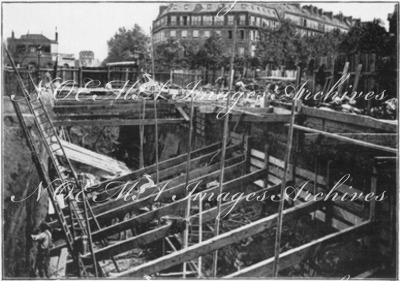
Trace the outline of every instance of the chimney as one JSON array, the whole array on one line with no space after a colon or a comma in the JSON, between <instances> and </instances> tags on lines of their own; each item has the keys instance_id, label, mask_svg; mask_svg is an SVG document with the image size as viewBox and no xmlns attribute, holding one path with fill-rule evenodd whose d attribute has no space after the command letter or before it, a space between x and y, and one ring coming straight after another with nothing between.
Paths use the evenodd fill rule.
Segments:
<instances>
[{"instance_id":1,"label":"chimney","mask_svg":"<svg viewBox=\"0 0 400 281\"><path fill-rule=\"evenodd\" d=\"M13 30L11 33L11 38L14 39L15 38L15 34Z\"/></svg>"},{"instance_id":2,"label":"chimney","mask_svg":"<svg viewBox=\"0 0 400 281\"><path fill-rule=\"evenodd\" d=\"M331 20L333 16L333 12L323 12L323 16L324 15L330 18Z\"/></svg>"},{"instance_id":3,"label":"chimney","mask_svg":"<svg viewBox=\"0 0 400 281\"><path fill-rule=\"evenodd\" d=\"M310 12L312 12L312 6L310 5L306 5L302 7L304 8L304 9Z\"/></svg>"},{"instance_id":4,"label":"chimney","mask_svg":"<svg viewBox=\"0 0 400 281\"><path fill-rule=\"evenodd\" d=\"M322 16L322 12L323 10L322 9L318 9L318 15L321 16Z\"/></svg>"},{"instance_id":5,"label":"chimney","mask_svg":"<svg viewBox=\"0 0 400 281\"><path fill-rule=\"evenodd\" d=\"M56 27L55 36L55 41L58 42L58 34L57 29Z\"/></svg>"},{"instance_id":6,"label":"chimney","mask_svg":"<svg viewBox=\"0 0 400 281\"><path fill-rule=\"evenodd\" d=\"M317 14L318 12L318 8L315 6L311 7L313 8L313 14Z\"/></svg>"}]
</instances>

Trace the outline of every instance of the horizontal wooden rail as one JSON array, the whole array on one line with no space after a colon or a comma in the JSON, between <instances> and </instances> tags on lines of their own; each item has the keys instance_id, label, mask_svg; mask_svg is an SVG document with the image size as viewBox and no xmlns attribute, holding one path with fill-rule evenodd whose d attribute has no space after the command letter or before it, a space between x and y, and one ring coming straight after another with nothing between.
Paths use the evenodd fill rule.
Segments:
<instances>
[{"instance_id":1,"label":"horizontal wooden rail","mask_svg":"<svg viewBox=\"0 0 400 281\"><path fill-rule=\"evenodd\" d=\"M222 234L218 236L209 239L203 242L164 256L148 262L118 274L114 277L141 277L145 275L149 275L193 259L237 242L241 240L276 226L277 214L275 214L262 219L258 220L249 224ZM284 223L314 211L318 207L318 202L310 201L299 206L293 207L284 211Z\"/></svg>"},{"instance_id":2,"label":"horizontal wooden rail","mask_svg":"<svg viewBox=\"0 0 400 281\"><path fill-rule=\"evenodd\" d=\"M371 223L367 221L360 224L325 236L280 254L279 265L279 269L282 270L300 263L306 255L318 246L328 243L331 243L337 241L348 241L349 237L357 238L368 235L368 232L371 228ZM272 276L273 269L274 257L272 257L229 275L224 277L225 278L251 277L256 278L267 278Z\"/></svg>"}]
</instances>

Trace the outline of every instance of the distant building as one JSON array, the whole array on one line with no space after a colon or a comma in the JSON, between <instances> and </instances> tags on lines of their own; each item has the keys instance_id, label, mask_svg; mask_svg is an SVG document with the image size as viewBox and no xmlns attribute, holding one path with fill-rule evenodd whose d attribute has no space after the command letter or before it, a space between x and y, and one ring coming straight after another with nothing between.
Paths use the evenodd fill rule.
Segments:
<instances>
[{"instance_id":1,"label":"distant building","mask_svg":"<svg viewBox=\"0 0 400 281\"><path fill-rule=\"evenodd\" d=\"M29 34L23 35L19 38L15 38L14 32L12 32L11 38L7 38L7 42L8 48L13 57L14 61L17 66L24 67L37 67L40 63L40 67L53 67L55 61L54 56L58 51L58 34L56 31L54 40L49 39L41 34ZM5 59L5 65L10 64L7 57Z\"/></svg>"},{"instance_id":2,"label":"distant building","mask_svg":"<svg viewBox=\"0 0 400 281\"><path fill-rule=\"evenodd\" d=\"M302 7L298 4L269 4L252 2L246 3L236 3L232 8L232 3L204 2L199 3L172 3L167 6L160 6L159 14L153 22L153 37L156 44L166 40L172 36L183 41L188 40L197 42L201 44L214 32L218 33L229 47L233 37L234 22L235 16L237 21L237 51L240 56L248 55L254 57L255 47L259 38L259 28L264 27L271 29L277 28L283 19L290 19L296 26L299 33L305 36L311 36L327 32L337 28L346 33L354 23L353 17L345 17L340 14L335 16L330 12L324 12L316 7L312 6L306 6ZM217 16L219 11L224 9L233 8L225 15Z\"/></svg>"},{"instance_id":3,"label":"distant building","mask_svg":"<svg viewBox=\"0 0 400 281\"><path fill-rule=\"evenodd\" d=\"M79 54L79 66L83 66L88 67L98 66L98 62L99 61L95 60L94 52L89 50L84 50L86 51L81 51Z\"/></svg>"},{"instance_id":4,"label":"distant building","mask_svg":"<svg viewBox=\"0 0 400 281\"><path fill-rule=\"evenodd\" d=\"M58 57L58 67L70 68L75 66L75 61L76 59L74 54L59 54L61 53L55 55ZM55 58L54 59L55 61Z\"/></svg>"}]
</instances>

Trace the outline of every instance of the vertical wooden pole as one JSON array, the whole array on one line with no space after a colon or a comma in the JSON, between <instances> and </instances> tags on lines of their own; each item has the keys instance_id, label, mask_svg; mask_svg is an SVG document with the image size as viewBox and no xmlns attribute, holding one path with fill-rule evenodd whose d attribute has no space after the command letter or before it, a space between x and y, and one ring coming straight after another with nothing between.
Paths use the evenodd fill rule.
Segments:
<instances>
[{"instance_id":1,"label":"vertical wooden pole","mask_svg":"<svg viewBox=\"0 0 400 281\"><path fill-rule=\"evenodd\" d=\"M79 67L79 87L82 87L83 85L83 72L82 67Z\"/></svg>"},{"instance_id":2,"label":"vertical wooden pole","mask_svg":"<svg viewBox=\"0 0 400 281\"><path fill-rule=\"evenodd\" d=\"M331 200L327 200L326 204L325 219L325 223L329 225L330 226L332 226L332 206L333 208L332 202ZM330 190L330 189L333 185L332 174L331 167L333 162L332 160L328 160L327 165L327 172L326 181L327 187L326 185L326 190Z\"/></svg>"},{"instance_id":3,"label":"vertical wooden pole","mask_svg":"<svg viewBox=\"0 0 400 281\"><path fill-rule=\"evenodd\" d=\"M229 115L227 111L226 113L224 123L223 141L222 146L221 164L220 169L220 174L218 190L218 195L222 193L222 186L224 178L225 159L228 134L229 128ZM230 73L229 92L233 91L232 90L234 70L233 68L235 52L236 40L237 24L237 20L235 19L234 31L233 44L233 49L232 54L230 60ZM218 250L215 250L213 258L213 277L217 277L218 261ZM219 236L220 227L219 218L216 218L215 223L214 232L214 236ZM221 210L221 200L217 200L217 214L220 214ZM230 95L228 95L227 104L226 102L227 110L229 107L230 99Z\"/></svg>"},{"instance_id":4,"label":"vertical wooden pole","mask_svg":"<svg viewBox=\"0 0 400 281\"><path fill-rule=\"evenodd\" d=\"M250 167L251 163L250 164L251 158L251 153L252 139L250 136L246 135L245 134L244 138L245 158L246 156L245 163L245 170L244 172L246 173L250 171Z\"/></svg>"},{"instance_id":5,"label":"vertical wooden pole","mask_svg":"<svg viewBox=\"0 0 400 281\"><path fill-rule=\"evenodd\" d=\"M191 150L192 143L193 127L194 103L193 105L194 99L194 91L192 91L191 95L191 99L189 127L188 146L187 158L186 173L186 180L185 197L188 197L187 200L187 204L185 212L185 220L188 220L190 217L191 199L188 195L189 193L188 189L189 181L190 168ZM183 245L184 243L184 248L188 248L189 223L187 221L186 224L184 234ZM187 277L186 276L186 268L187 264L186 261L183 265L183 278Z\"/></svg>"},{"instance_id":6,"label":"vertical wooden pole","mask_svg":"<svg viewBox=\"0 0 400 281\"><path fill-rule=\"evenodd\" d=\"M268 183L269 169L269 146L267 143L264 147L264 154L265 152L264 161L264 168L267 172L267 175L264 180L264 185L263 187L264 189L268 187Z\"/></svg>"},{"instance_id":7,"label":"vertical wooden pole","mask_svg":"<svg viewBox=\"0 0 400 281\"><path fill-rule=\"evenodd\" d=\"M111 80L111 75L110 66L108 66L107 69L107 79L109 83Z\"/></svg>"},{"instance_id":8,"label":"vertical wooden pole","mask_svg":"<svg viewBox=\"0 0 400 281\"><path fill-rule=\"evenodd\" d=\"M288 171L292 145L293 137L293 127L295 119L295 114L296 102L297 101L293 100L292 105L291 118L286 149L286 157L284 165L284 171L283 175L284 175L281 185L280 196L280 200L278 212L277 226L275 240L275 252L273 268L273 277L277 278L279 269L279 259L280 251L281 237L283 217L284 201L283 199L285 194L284 190L286 186L287 176Z\"/></svg>"},{"instance_id":9,"label":"vertical wooden pole","mask_svg":"<svg viewBox=\"0 0 400 281\"><path fill-rule=\"evenodd\" d=\"M375 162L374 160L372 168L371 183L371 188L370 192L374 194L376 194L377 190L377 171ZM375 213L376 207L376 200L371 200L370 203L369 216L369 220L374 221L376 216L376 211Z\"/></svg>"},{"instance_id":10,"label":"vertical wooden pole","mask_svg":"<svg viewBox=\"0 0 400 281\"><path fill-rule=\"evenodd\" d=\"M199 243L203 242L202 241L202 231L203 227L202 226L203 222L202 217L202 203L201 196L199 196ZM199 256L198 259L198 277L201 278L202 276L202 256Z\"/></svg>"},{"instance_id":11,"label":"vertical wooden pole","mask_svg":"<svg viewBox=\"0 0 400 281\"><path fill-rule=\"evenodd\" d=\"M143 99L143 104L142 111L143 109L142 118L142 124L140 124L140 148L139 163L139 167L140 169L144 167L144 158L143 154L144 148L144 127L145 113L146 103L146 99Z\"/></svg>"}]
</instances>

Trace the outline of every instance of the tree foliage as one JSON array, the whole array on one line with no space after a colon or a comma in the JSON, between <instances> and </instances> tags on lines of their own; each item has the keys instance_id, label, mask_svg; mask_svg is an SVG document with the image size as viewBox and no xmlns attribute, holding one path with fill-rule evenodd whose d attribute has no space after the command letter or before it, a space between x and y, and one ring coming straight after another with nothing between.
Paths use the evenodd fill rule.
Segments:
<instances>
[{"instance_id":1,"label":"tree foliage","mask_svg":"<svg viewBox=\"0 0 400 281\"><path fill-rule=\"evenodd\" d=\"M292 63L295 59L297 55L297 49L295 41L296 37L298 37L294 25L292 25L290 21L282 21L278 29L272 30L266 28L260 29L260 40L257 45L255 53L263 65L269 63L275 66L285 65L286 66Z\"/></svg>"},{"instance_id":2,"label":"tree foliage","mask_svg":"<svg viewBox=\"0 0 400 281\"><path fill-rule=\"evenodd\" d=\"M340 45L340 50L344 53L349 55L357 53L374 53L380 55L388 53L389 49L389 44L390 38L388 33L385 29L381 24L380 20L375 19L371 22L367 22L363 24L352 27L346 35Z\"/></svg>"},{"instance_id":3,"label":"tree foliage","mask_svg":"<svg viewBox=\"0 0 400 281\"><path fill-rule=\"evenodd\" d=\"M143 64L148 64L148 60L150 55L149 49L150 37L145 34L142 29L139 25L135 24L133 28L128 30L124 27L119 28L118 32L107 42L108 46L108 55L103 64L110 62L130 61L134 61L136 60L135 56L140 54L140 62Z\"/></svg>"},{"instance_id":4,"label":"tree foliage","mask_svg":"<svg viewBox=\"0 0 400 281\"><path fill-rule=\"evenodd\" d=\"M205 42L203 46L202 46L197 54L197 64L205 67L208 69L212 69L214 70L220 68L224 60L224 45L221 39L220 35L215 32L214 31L208 39Z\"/></svg>"},{"instance_id":5,"label":"tree foliage","mask_svg":"<svg viewBox=\"0 0 400 281\"><path fill-rule=\"evenodd\" d=\"M155 64L158 66L170 68L174 68L181 65L184 61L185 57L185 48L180 41L172 37L165 41L157 45L155 49Z\"/></svg>"},{"instance_id":6,"label":"tree foliage","mask_svg":"<svg viewBox=\"0 0 400 281\"><path fill-rule=\"evenodd\" d=\"M278 29L272 30L264 28L260 30L260 40L257 45L256 50L256 54L257 60L254 62L262 65L270 64L274 67L280 66L284 66L288 68L293 68L299 64L306 64L310 58L321 56L334 55L339 53L339 47L345 35L337 29L320 35L308 36L302 36L297 32L295 27L291 21L282 21Z\"/></svg>"}]
</instances>

